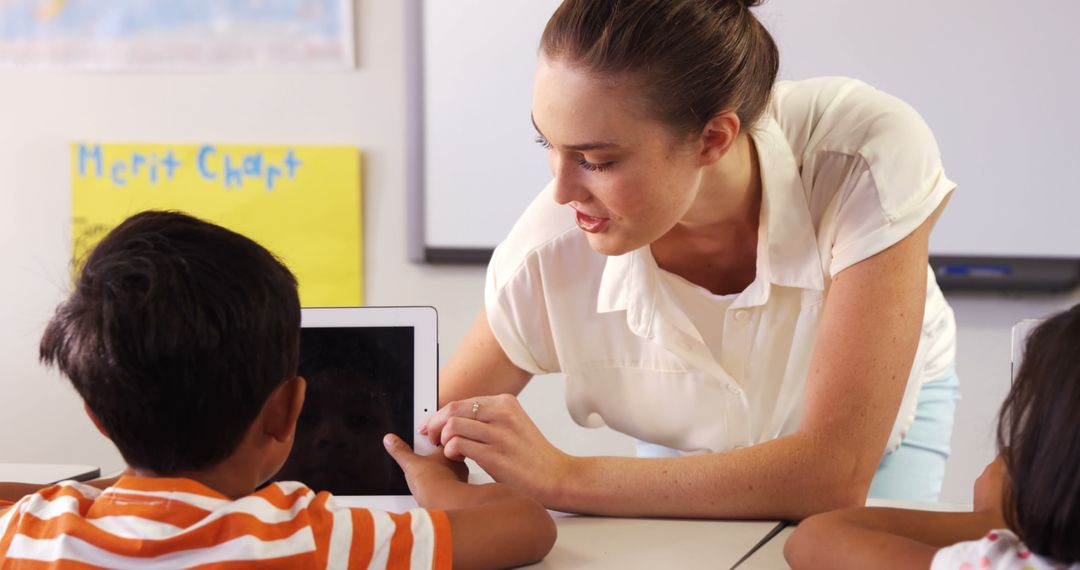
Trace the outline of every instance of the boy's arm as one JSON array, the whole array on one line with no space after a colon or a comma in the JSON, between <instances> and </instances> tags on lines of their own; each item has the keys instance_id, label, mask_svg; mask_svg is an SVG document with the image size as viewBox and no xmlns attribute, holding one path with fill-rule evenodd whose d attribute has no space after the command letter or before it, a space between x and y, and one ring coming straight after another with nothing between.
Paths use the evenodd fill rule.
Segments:
<instances>
[{"instance_id":1,"label":"boy's arm","mask_svg":"<svg viewBox=\"0 0 1080 570\"><path fill-rule=\"evenodd\" d=\"M802 522L784 546L785 557L793 569L831 567L862 567L908 569L928 569L937 549L961 542L980 539L990 530L1003 527L999 517L989 512L933 512L886 508L853 508L817 515Z\"/></svg>"},{"instance_id":2,"label":"boy's arm","mask_svg":"<svg viewBox=\"0 0 1080 570\"><path fill-rule=\"evenodd\" d=\"M430 456L418 456L397 436L387 436L384 441L388 451L403 469L410 488L420 507L444 509L450 522L454 568L498 568L523 565L540 560L549 552L556 538L556 528L549 514L540 504L499 484L471 485L465 482L461 474L454 471L462 466L446 459L440 450Z\"/></svg>"}]
</instances>

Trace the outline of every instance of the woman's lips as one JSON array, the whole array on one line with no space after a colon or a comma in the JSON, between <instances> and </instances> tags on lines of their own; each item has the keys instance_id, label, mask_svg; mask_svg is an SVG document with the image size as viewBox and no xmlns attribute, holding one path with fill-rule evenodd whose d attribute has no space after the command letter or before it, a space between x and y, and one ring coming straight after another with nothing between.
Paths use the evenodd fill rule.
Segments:
<instances>
[{"instance_id":1,"label":"woman's lips","mask_svg":"<svg viewBox=\"0 0 1080 570\"><path fill-rule=\"evenodd\" d=\"M579 211L576 211L576 221L578 226L583 230L590 233L597 233L602 231L607 226L610 221L608 218L601 218L590 216Z\"/></svg>"}]
</instances>

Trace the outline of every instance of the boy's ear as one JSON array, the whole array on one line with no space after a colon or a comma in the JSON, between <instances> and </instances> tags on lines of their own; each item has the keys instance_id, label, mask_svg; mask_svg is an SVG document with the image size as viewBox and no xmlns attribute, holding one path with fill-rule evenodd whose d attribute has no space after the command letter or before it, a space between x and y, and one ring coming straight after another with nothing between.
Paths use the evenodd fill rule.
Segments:
<instances>
[{"instance_id":1,"label":"boy's ear","mask_svg":"<svg viewBox=\"0 0 1080 570\"><path fill-rule=\"evenodd\" d=\"M263 410L263 432L278 441L287 441L292 438L300 414L303 407L306 391L306 379L298 376L281 383L268 398Z\"/></svg>"},{"instance_id":2,"label":"boy's ear","mask_svg":"<svg viewBox=\"0 0 1080 570\"><path fill-rule=\"evenodd\" d=\"M111 437L104 428L100 420L93 411L89 407L84 401L84 410L87 415L92 422L96 429L105 437L111 441Z\"/></svg>"}]
</instances>

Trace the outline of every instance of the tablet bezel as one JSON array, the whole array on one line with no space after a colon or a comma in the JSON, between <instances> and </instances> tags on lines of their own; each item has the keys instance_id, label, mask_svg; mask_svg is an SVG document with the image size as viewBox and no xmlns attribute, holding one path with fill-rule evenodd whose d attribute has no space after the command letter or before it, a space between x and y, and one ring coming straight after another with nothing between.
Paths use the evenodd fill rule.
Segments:
<instances>
[{"instance_id":1,"label":"tablet bezel","mask_svg":"<svg viewBox=\"0 0 1080 570\"><path fill-rule=\"evenodd\" d=\"M301 328L357 328L380 327L410 327L414 329L413 420L412 443L416 452L422 454L431 453L434 449L427 437L417 437L417 431L438 408L438 357L437 312L433 306L408 306L404 307L353 307L349 308L325 307L301 309Z\"/></svg>"}]
</instances>

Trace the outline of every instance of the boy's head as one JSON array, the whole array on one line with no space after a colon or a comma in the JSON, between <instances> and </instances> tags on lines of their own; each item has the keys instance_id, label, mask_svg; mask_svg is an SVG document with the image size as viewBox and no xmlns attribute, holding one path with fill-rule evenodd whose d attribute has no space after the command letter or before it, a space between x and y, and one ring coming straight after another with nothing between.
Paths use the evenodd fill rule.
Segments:
<instances>
[{"instance_id":1,"label":"boy's head","mask_svg":"<svg viewBox=\"0 0 1080 570\"><path fill-rule=\"evenodd\" d=\"M1049 319L1033 331L1027 340L1022 364L1000 413L998 438L1009 479L1003 499L1005 518L1009 525L1032 551L1062 562L1080 561L1080 471L1080 304Z\"/></svg>"},{"instance_id":2,"label":"boy's head","mask_svg":"<svg viewBox=\"0 0 1080 570\"><path fill-rule=\"evenodd\" d=\"M164 475L203 470L229 457L244 439L271 396L285 382L297 376L300 311L295 277L280 261L254 241L226 229L180 213L146 212L133 216L111 231L88 256L78 275L73 294L58 307L41 340L41 361L56 365L73 384L101 429L112 439L129 465Z\"/></svg>"}]
</instances>

